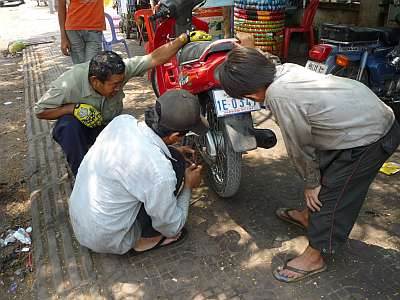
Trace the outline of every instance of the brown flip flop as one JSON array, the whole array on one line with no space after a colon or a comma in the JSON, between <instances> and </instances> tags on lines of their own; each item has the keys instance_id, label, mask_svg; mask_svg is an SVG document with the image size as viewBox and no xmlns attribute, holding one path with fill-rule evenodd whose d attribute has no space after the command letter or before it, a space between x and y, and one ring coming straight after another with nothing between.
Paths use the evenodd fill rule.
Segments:
<instances>
[{"instance_id":1,"label":"brown flip flop","mask_svg":"<svg viewBox=\"0 0 400 300\"><path fill-rule=\"evenodd\" d=\"M165 245L163 245L164 240L165 242L166 237L162 237L158 243L153 247L149 249L141 251L137 251L133 249L130 250L130 254L133 256L135 256L157 249L164 248L171 245L178 245L182 243L186 239L188 235L188 230L187 232L186 228L182 228L181 233L178 239L172 242Z\"/></svg>"},{"instance_id":2,"label":"brown flip flop","mask_svg":"<svg viewBox=\"0 0 400 300\"><path fill-rule=\"evenodd\" d=\"M272 272L274 278L279 281L286 283L297 282L325 271L327 270L327 265L324 263L322 267L314 270L308 271L302 270L294 267L288 266L286 262L285 265L281 267L279 267ZM279 273L279 271L283 270L283 268L296 273L301 275L300 276L294 277L288 277Z\"/></svg>"},{"instance_id":3,"label":"brown flip flop","mask_svg":"<svg viewBox=\"0 0 400 300\"><path fill-rule=\"evenodd\" d=\"M292 218L288 213L288 212L296 209L291 208L278 208L275 213L278 218L284 221L297 226L298 227L304 230L306 230L306 227L298 221Z\"/></svg>"}]
</instances>

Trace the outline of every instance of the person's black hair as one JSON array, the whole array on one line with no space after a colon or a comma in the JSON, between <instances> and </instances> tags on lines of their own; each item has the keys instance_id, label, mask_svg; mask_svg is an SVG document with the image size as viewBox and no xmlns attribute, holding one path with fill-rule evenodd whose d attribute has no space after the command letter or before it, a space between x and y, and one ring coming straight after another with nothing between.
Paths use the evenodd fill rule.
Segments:
<instances>
[{"instance_id":1,"label":"person's black hair","mask_svg":"<svg viewBox=\"0 0 400 300\"><path fill-rule=\"evenodd\" d=\"M242 98L246 95L252 94L257 92L263 88L267 88L272 83L274 79L276 69L274 63L267 58L259 51L253 48L238 46L227 54L227 59L221 65L219 72L219 79L222 87L228 95L234 98Z\"/></svg>"},{"instance_id":2,"label":"person's black hair","mask_svg":"<svg viewBox=\"0 0 400 300\"><path fill-rule=\"evenodd\" d=\"M145 110L145 121L146 125L152 129L158 136L162 138L170 135L177 132L181 135L185 135L188 131L179 131L171 129L168 128L159 124L159 120L161 116L161 106L159 102L156 102L155 107L150 107Z\"/></svg>"},{"instance_id":3,"label":"person's black hair","mask_svg":"<svg viewBox=\"0 0 400 300\"><path fill-rule=\"evenodd\" d=\"M91 60L89 64L89 77L94 76L103 83L108 80L111 75L120 74L124 74L125 70L125 65L120 55L112 51L103 51L98 54L94 56Z\"/></svg>"}]
</instances>

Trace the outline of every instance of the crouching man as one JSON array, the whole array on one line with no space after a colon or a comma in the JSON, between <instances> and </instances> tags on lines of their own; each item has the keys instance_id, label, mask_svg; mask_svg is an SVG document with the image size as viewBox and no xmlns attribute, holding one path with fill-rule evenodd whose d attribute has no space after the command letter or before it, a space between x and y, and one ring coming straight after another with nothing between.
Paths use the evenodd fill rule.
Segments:
<instances>
[{"instance_id":1,"label":"crouching man","mask_svg":"<svg viewBox=\"0 0 400 300\"><path fill-rule=\"evenodd\" d=\"M277 214L279 218L307 229L309 245L303 253L272 273L276 279L285 282L297 281L326 270L326 266L322 255L332 255L345 242L356 220L370 185L382 165L398 147L400 140L400 128L391 109L387 106L366 86L355 80L316 73L296 64L286 64L276 67L265 56L255 49L243 47L238 47L230 52L220 72L221 85L232 98L246 97L269 106L279 125L289 155L304 182L304 196L308 209L300 211L293 209L278 209Z\"/></svg>"},{"instance_id":2,"label":"crouching man","mask_svg":"<svg viewBox=\"0 0 400 300\"><path fill-rule=\"evenodd\" d=\"M35 105L35 114L39 119L56 120L52 133L54 139L62 148L72 172L76 176L80 163L102 129L115 117L122 113L123 107L123 100L125 96L123 89L130 79L134 77L141 77L146 71L169 61L177 52L183 46L188 42L190 37L183 33L180 37L158 48L151 53L143 56L137 56L123 60L119 55L111 51L105 51L96 55L88 62L75 65L50 84L50 88L39 100Z\"/></svg>"},{"instance_id":3,"label":"crouching man","mask_svg":"<svg viewBox=\"0 0 400 300\"><path fill-rule=\"evenodd\" d=\"M122 115L113 119L99 135L80 165L72 194L70 198L69 209L72 226L77 240L83 245L96 252L104 253L123 254L131 250L138 252L154 249L181 241L186 235L185 224L187 217L192 188L198 186L201 180L202 166L191 164L185 171L184 151L194 151L185 147L175 148L167 146L178 142L189 131L201 134L208 130L207 121L200 116L200 107L197 97L184 90L170 90L158 99L154 108L146 113L145 122L140 122L130 115Z\"/></svg>"}]
</instances>

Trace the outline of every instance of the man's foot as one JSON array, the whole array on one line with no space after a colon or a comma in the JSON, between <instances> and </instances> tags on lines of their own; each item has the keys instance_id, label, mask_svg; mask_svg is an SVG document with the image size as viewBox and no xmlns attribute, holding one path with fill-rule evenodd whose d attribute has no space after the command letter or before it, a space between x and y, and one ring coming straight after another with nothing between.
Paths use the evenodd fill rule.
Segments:
<instances>
[{"instance_id":1,"label":"man's foot","mask_svg":"<svg viewBox=\"0 0 400 300\"><path fill-rule=\"evenodd\" d=\"M280 219L284 221L288 222L306 230L308 227L308 209L302 210L304 211L299 211L295 209L287 208L278 208L276 211L276 216Z\"/></svg>"},{"instance_id":2,"label":"man's foot","mask_svg":"<svg viewBox=\"0 0 400 300\"><path fill-rule=\"evenodd\" d=\"M167 238L161 235L159 236L149 238L145 238L141 237L137 242L134 247L134 250L138 252L145 251L150 249L154 247L158 244L160 243L160 246L163 246L169 244L178 240L181 234L182 233L178 233L175 237Z\"/></svg>"},{"instance_id":3,"label":"man's foot","mask_svg":"<svg viewBox=\"0 0 400 300\"><path fill-rule=\"evenodd\" d=\"M288 262L283 266L278 268L273 272L273 276L278 280L284 282L293 282L298 281L313 275L317 274L326 270L327 268L319 251L309 246L308 246L306 250L299 256L293 259Z\"/></svg>"},{"instance_id":4,"label":"man's foot","mask_svg":"<svg viewBox=\"0 0 400 300\"><path fill-rule=\"evenodd\" d=\"M187 236L187 231L184 227L179 234L174 237L168 238L160 235L160 236L153 237L149 238L144 238L142 237L138 240L133 248L134 252L137 254L163 247L170 245L179 243L183 241L184 241Z\"/></svg>"}]
</instances>

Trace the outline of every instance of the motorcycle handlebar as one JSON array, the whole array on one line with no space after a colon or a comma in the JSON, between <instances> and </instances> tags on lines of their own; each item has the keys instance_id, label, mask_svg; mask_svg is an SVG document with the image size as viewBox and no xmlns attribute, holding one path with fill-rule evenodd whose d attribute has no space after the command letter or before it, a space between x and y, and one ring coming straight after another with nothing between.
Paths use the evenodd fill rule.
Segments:
<instances>
[{"instance_id":1,"label":"motorcycle handlebar","mask_svg":"<svg viewBox=\"0 0 400 300\"><path fill-rule=\"evenodd\" d=\"M154 21L161 18L165 18L169 16L170 12L169 13L169 9L164 6L162 6L158 12L153 15L152 14L149 18L149 20L153 22Z\"/></svg>"}]
</instances>

